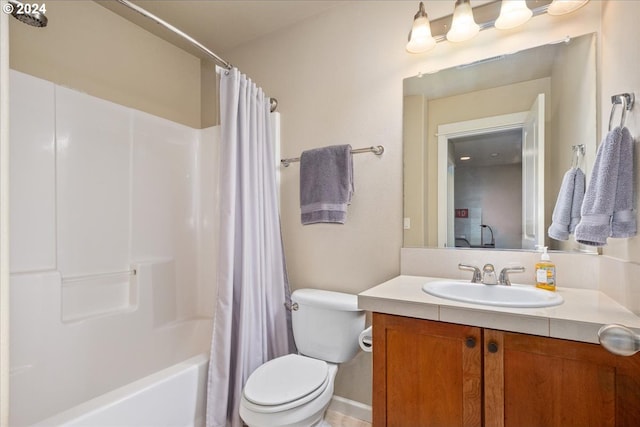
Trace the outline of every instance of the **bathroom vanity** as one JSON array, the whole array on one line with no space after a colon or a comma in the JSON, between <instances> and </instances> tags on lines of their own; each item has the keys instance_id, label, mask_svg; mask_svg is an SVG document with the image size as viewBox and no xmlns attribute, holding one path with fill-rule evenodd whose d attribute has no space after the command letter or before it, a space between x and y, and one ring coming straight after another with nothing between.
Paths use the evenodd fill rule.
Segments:
<instances>
[{"instance_id":1,"label":"bathroom vanity","mask_svg":"<svg viewBox=\"0 0 640 427\"><path fill-rule=\"evenodd\" d=\"M462 303L432 296L422 291L422 284L437 279L417 276L400 276L359 294L359 307L373 312L373 426L559 426L636 426L640 417L640 353L630 357L614 356L597 343L597 331L605 323L618 323L640 329L640 318L599 291L563 288L558 290L566 301L560 306L544 308L510 308Z\"/></svg>"}]
</instances>

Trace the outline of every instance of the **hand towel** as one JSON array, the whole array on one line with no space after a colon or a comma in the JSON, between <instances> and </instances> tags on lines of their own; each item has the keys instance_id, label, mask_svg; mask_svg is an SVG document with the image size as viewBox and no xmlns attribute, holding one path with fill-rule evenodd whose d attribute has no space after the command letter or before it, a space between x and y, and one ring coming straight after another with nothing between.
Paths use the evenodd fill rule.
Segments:
<instances>
[{"instance_id":1,"label":"hand towel","mask_svg":"<svg viewBox=\"0 0 640 427\"><path fill-rule=\"evenodd\" d=\"M633 190L634 184L634 163L633 156L634 141L627 127L621 128L620 151L620 158L618 172L618 177L613 215L611 223L611 232L610 237L617 238L626 238L635 236L637 232L636 217L633 204L634 194Z\"/></svg>"},{"instance_id":2,"label":"hand towel","mask_svg":"<svg viewBox=\"0 0 640 427\"><path fill-rule=\"evenodd\" d=\"M585 174L578 168L572 168L565 173L552 215L552 223L548 230L549 237L558 240L568 240L570 234L574 232L576 227L580 220L580 215L585 189Z\"/></svg>"},{"instance_id":3,"label":"hand towel","mask_svg":"<svg viewBox=\"0 0 640 427\"><path fill-rule=\"evenodd\" d=\"M616 197L620 159L620 144L622 137L622 130L619 126L608 133L599 146L589 184L586 191L581 212L582 217L575 231L576 240L580 243L592 246L603 246L611 233L611 219L613 215Z\"/></svg>"},{"instance_id":4,"label":"hand towel","mask_svg":"<svg viewBox=\"0 0 640 427\"><path fill-rule=\"evenodd\" d=\"M302 152L300 163L300 190L301 220L302 224L325 223L337 223L344 224L346 220L347 207L350 203L354 189L351 145L336 145Z\"/></svg>"}]
</instances>

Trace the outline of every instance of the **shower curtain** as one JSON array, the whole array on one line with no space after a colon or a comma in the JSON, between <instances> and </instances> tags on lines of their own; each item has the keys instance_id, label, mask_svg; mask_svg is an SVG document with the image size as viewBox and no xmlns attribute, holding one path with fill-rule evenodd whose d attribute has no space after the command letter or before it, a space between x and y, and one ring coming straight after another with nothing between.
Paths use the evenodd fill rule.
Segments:
<instances>
[{"instance_id":1,"label":"shower curtain","mask_svg":"<svg viewBox=\"0 0 640 427\"><path fill-rule=\"evenodd\" d=\"M222 72L220 86L221 141L220 162L220 250L217 280L218 291L214 321L208 382L206 427L243 426L238 413L242 389L249 375L264 362L290 352L290 317L284 302L290 303L290 294L286 276L280 227L276 187L274 145L269 116L269 100L258 87L236 69Z\"/></svg>"}]
</instances>

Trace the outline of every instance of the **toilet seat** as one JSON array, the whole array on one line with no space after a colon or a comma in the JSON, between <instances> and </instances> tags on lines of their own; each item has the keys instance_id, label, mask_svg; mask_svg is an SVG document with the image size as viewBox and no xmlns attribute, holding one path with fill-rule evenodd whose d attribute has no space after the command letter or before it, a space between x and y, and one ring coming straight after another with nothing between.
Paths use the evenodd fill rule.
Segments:
<instances>
[{"instance_id":1,"label":"toilet seat","mask_svg":"<svg viewBox=\"0 0 640 427\"><path fill-rule=\"evenodd\" d=\"M245 385L243 394L250 409L256 412L266 413L281 412L304 404L316 398L326 389L331 379L328 364L324 361L294 354L290 354L272 360L258 367L250 376Z\"/></svg>"}]
</instances>

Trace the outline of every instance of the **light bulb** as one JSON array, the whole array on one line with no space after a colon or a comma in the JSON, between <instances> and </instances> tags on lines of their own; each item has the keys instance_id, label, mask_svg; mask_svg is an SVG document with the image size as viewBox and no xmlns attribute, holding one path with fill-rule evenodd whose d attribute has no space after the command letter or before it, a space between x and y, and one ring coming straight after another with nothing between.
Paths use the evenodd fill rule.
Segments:
<instances>
[{"instance_id":1,"label":"light bulb","mask_svg":"<svg viewBox=\"0 0 640 427\"><path fill-rule=\"evenodd\" d=\"M419 12L415 15L411 33L410 31L409 41L406 46L406 50L411 53L423 53L435 47L436 42L431 33L430 24L428 17L424 9L424 4L420 2Z\"/></svg>"},{"instance_id":2,"label":"light bulb","mask_svg":"<svg viewBox=\"0 0 640 427\"><path fill-rule=\"evenodd\" d=\"M547 10L547 14L557 16L567 14L572 12L578 9L586 4L590 0L553 0Z\"/></svg>"},{"instance_id":3,"label":"light bulb","mask_svg":"<svg viewBox=\"0 0 640 427\"><path fill-rule=\"evenodd\" d=\"M514 28L524 24L531 19L533 13L527 6L525 0L502 0L500 14L498 18L495 22L495 27L504 30Z\"/></svg>"},{"instance_id":4,"label":"light bulb","mask_svg":"<svg viewBox=\"0 0 640 427\"><path fill-rule=\"evenodd\" d=\"M468 40L477 35L479 31L479 25L475 22L472 9L469 0L456 0L452 21L451 29L446 33L446 39L452 42L460 42Z\"/></svg>"}]
</instances>

